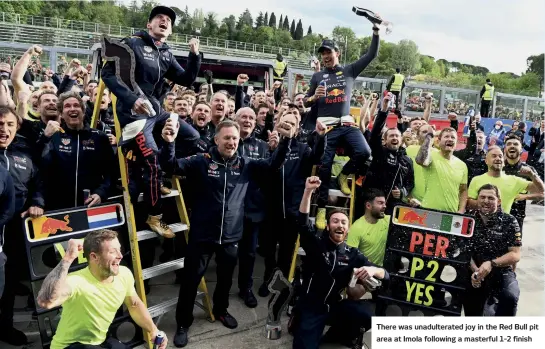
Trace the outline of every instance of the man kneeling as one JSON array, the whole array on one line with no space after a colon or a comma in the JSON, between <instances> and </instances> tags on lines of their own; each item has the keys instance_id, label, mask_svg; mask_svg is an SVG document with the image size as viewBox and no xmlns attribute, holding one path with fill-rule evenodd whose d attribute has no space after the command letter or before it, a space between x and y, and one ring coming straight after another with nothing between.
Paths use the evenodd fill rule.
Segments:
<instances>
[{"instance_id":1,"label":"man kneeling","mask_svg":"<svg viewBox=\"0 0 545 349\"><path fill-rule=\"evenodd\" d=\"M362 327L368 331L371 327L371 314L360 300L365 292L364 284L372 277L388 281L389 275L385 270L374 265L360 252L355 248L350 247L344 242L348 231L349 219L346 214L340 211L334 211L329 215L324 236L320 239L316 236L316 232L309 220L310 202L313 191L320 186L319 177L309 177L306 182L303 196L300 206L300 225L299 229L301 245L305 251L306 257L302 267L303 281L301 289L306 291L300 297L295 310L294 338L293 349L315 349L319 346L323 331L327 323L333 324L326 337L328 341L334 341L349 344L357 337ZM356 287L348 287L353 271L357 279ZM346 288L348 300L341 300L341 293Z\"/></svg>"},{"instance_id":2,"label":"man kneeling","mask_svg":"<svg viewBox=\"0 0 545 349\"><path fill-rule=\"evenodd\" d=\"M73 239L69 240L67 250L62 260L49 274L44 281L41 288L37 299L40 306L47 309L63 306L62 316L51 344L51 349L97 349L101 348L116 349L122 349L129 348L122 343L112 338L107 339L107 333L117 311L124 303L135 323L151 334L153 341L159 332L152 319L146 307L136 293L134 286L134 277L128 268L120 265L122 257L121 246L115 231L103 229L91 232L87 235L84 241ZM89 263L87 267L78 271L68 274L69 268L82 249L85 257ZM167 341L166 336L159 349L167 348Z\"/></svg>"}]
</instances>

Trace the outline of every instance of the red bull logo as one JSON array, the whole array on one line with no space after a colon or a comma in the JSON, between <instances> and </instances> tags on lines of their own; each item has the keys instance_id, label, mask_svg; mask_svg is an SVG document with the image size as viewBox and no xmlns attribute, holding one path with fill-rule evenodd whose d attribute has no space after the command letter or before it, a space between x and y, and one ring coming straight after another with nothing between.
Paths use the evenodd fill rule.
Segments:
<instances>
[{"instance_id":1,"label":"red bull logo","mask_svg":"<svg viewBox=\"0 0 545 349\"><path fill-rule=\"evenodd\" d=\"M65 215L63 220L59 220L54 218L43 216L32 220L34 235L35 240L47 238L49 236L55 234L59 231L72 232L73 230L69 225L70 221L69 219L69 215Z\"/></svg>"},{"instance_id":2,"label":"red bull logo","mask_svg":"<svg viewBox=\"0 0 545 349\"><path fill-rule=\"evenodd\" d=\"M328 98L330 96L336 97L341 95L345 95L344 90L335 88L335 89L332 90L328 92L327 93Z\"/></svg>"},{"instance_id":3,"label":"red bull logo","mask_svg":"<svg viewBox=\"0 0 545 349\"><path fill-rule=\"evenodd\" d=\"M424 213L422 216L418 214L414 211L409 211L405 213L404 214L400 220L401 223L410 224L414 224L425 225L425 222L428 214Z\"/></svg>"}]
</instances>

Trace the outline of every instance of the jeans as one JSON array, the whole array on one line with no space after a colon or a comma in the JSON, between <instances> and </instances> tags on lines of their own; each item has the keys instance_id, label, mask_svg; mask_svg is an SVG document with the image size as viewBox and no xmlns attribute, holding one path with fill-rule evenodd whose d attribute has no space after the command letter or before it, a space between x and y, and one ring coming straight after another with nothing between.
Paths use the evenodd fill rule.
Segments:
<instances>
[{"instance_id":1,"label":"jeans","mask_svg":"<svg viewBox=\"0 0 545 349\"><path fill-rule=\"evenodd\" d=\"M371 151L368 144L359 128L348 126L337 126L326 134L325 139L325 148L318 174L322 184L319 189L318 208L325 208L328 201L328 195L330 187L331 173L334 158L338 146L343 145L347 145L350 149L352 155L349 160L344 166L341 173L345 175L355 174L363 166L365 162L371 155Z\"/></svg>"},{"instance_id":2,"label":"jeans","mask_svg":"<svg viewBox=\"0 0 545 349\"><path fill-rule=\"evenodd\" d=\"M490 275L483 281L480 288L475 288L470 285L466 288L466 292L464 298L464 310L465 316L483 316L485 306L490 298L495 297L498 301L495 310L495 316L516 316L520 291L516 275L511 269L497 269L492 271Z\"/></svg>"},{"instance_id":3,"label":"jeans","mask_svg":"<svg viewBox=\"0 0 545 349\"><path fill-rule=\"evenodd\" d=\"M301 308L297 310L299 318L294 334L293 349L318 349L326 323L333 326L329 329L339 336L346 339L354 339L358 336L361 326L367 330L371 328L371 319L372 315L369 310L365 305L363 301L357 300L343 300L331 306L329 314L323 305L304 304L304 299L301 304Z\"/></svg>"},{"instance_id":4,"label":"jeans","mask_svg":"<svg viewBox=\"0 0 545 349\"><path fill-rule=\"evenodd\" d=\"M193 322L193 309L199 284L206 270L213 255L216 254L216 260L217 268L216 272L217 278L217 283L213 297L213 310L214 314L221 314L228 310L229 304L229 294L232 283L232 278L237 259L237 255L238 243L219 244L211 242L200 242L190 241L188 245L184 268L182 271L182 277L176 313L177 327L189 328Z\"/></svg>"}]
</instances>

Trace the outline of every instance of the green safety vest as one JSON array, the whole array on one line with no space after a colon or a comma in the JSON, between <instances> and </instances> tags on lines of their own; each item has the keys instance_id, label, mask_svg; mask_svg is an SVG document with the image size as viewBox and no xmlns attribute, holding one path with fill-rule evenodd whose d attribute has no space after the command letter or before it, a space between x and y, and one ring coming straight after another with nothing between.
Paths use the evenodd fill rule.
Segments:
<instances>
[{"instance_id":1,"label":"green safety vest","mask_svg":"<svg viewBox=\"0 0 545 349\"><path fill-rule=\"evenodd\" d=\"M277 79L283 79L282 75L285 69L286 65L286 63L285 62L275 61L274 70L275 75L274 78Z\"/></svg>"},{"instance_id":2,"label":"green safety vest","mask_svg":"<svg viewBox=\"0 0 545 349\"><path fill-rule=\"evenodd\" d=\"M484 85L485 91L483 95L481 99L489 101L493 99L494 87L495 86L490 86L489 84L486 84Z\"/></svg>"},{"instance_id":3,"label":"green safety vest","mask_svg":"<svg viewBox=\"0 0 545 349\"><path fill-rule=\"evenodd\" d=\"M404 80L404 75L397 73L395 74L394 75L394 80L391 86L390 91L398 92L401 91L403 82Z\"/></svg>"}]
</instances>

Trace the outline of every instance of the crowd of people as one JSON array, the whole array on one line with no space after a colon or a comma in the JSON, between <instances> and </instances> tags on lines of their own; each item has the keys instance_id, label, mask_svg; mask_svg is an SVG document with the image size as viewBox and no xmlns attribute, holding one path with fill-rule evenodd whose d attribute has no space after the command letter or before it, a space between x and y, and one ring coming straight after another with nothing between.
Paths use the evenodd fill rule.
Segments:
<instances>
[{"instance_id":1,"label":"crowd of people","mask_svg":"<svg viewBox=\"0 0 545 349\"><path fill-rule=\"evenodd\" d=\"M119 81L114 60L107 61L99 74L107 89L99 96L98 81L77 59L65 64L63 74L52 73L35 91L27 74L32 57L41 55L42 47L33 44L9 71L12 89L3 80L0 89L0 181L0 329L0 341L19 346L27 343L26 335L13 327L13 309L17 287L28 275L21 219L41 217L46 211L104 204L115 190L120 173L115 157L118 150L127 159L130 197L134 204L143 192L145 222L158 236L185 244L185 237L175 234L163 218L162 195L171 192L163 174L182 176L182 189L190 215L191 230L184 254L184 267L177 276L180 286L173 343L177 347L187 346L198 285L214 255L217 263L217 284L213 297L213 314L226 328L235 329L239 323L228 311L233 275L238 262L238 295L247 307L254 308L259 302L254 293L254 267L257 253L265 259L265 271L256 293L261 297L269 296L268 282L277 268L287 277L298 235L306 255L302 265L302 285L293 314L294 348L316 348L323 340L351 345L362 329L370 329L371 313L359 302L363 294L376 292L368 285L371 278L382 280L382 287L388 287L389 273L383 266L390 219L395 206L404 205L473 216L476 222L474 236L471 240L471 272L464 309L466 316L482 316L490 299L496 300L496 316L516 316L519 289L514 271L518 263L527 201L543 202L543 151L544 119L530 129L531 146L523 144L524 127L501 133L502 125L485 136L478 114L470 120L468 143L459 150L457 114L448 114L452 126L437 130L429 121L435 101L431 95L423 96L423 115L409 118L395 105L395 92L355 96L362 106L359 118L349 114L354 80L379 53L379 27L373 25L370 49L355 63L339 66L340 49L334 41L325 39L318 50L322 63L315 70L306 93L287 94L283 88L285 68L279 55L276 80L269 90L247 91L248 75L238 74L235 94L215 90L211 79L192 90L202 62L198 39L191 39L186 69L180 66L166 44L177 15L171 8L159 6L151 11L146 29L122 41L133 50L136 61L135 80L143 93L138 93ZM134 288L132 271L121 265L125 231L98 230L88 234L84 241L71 240L60 264L45 278L37 299L39 307L50 309L62 305L64 310L50 348L124 348L124 344L106 335L118 309L125 304L135 322L154 338L160 333ZM326 209L333 200L328 189L337 188L345 195L352 195L349 182L357 180L354 221L352 225L346 208ZM82 250L90 265L69 275L69 267ZM140 248L144 266L153 263L154 252ZM390 83L399 95L403 84L398 75ZM91 125L93 107L99 103L98 125ZM397 115L397 127L385 126L389 114ZM120 122L121 135L114 128L114 114ZM527 164L520 159L525 148L529 153ZM311 211L311 200L315 191L316 209ZM308 214L316 212L315 222L310 223ZM338 159L348 160L341 166L334 167ZM334 324L322 339L327 323ZM348 286L354 272L356 286ZM113 106L110 93L117 97Z\"/></svg>"}]
</instances>

